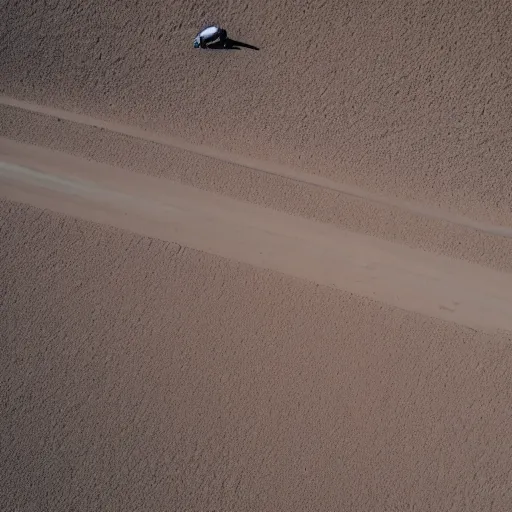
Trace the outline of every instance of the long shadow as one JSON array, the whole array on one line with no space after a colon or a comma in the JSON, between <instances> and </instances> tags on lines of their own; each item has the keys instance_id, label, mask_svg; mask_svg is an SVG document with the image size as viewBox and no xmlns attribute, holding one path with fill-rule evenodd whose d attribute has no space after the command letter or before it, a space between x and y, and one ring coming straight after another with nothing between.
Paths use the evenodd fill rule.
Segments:
<instances>
[{"instance_id":1,"label":"long shadow","mask_svg":"<svg viewBox=\"0 0 512 512\"><path fill-rule=\"evenodd\" d=\"M240 50L241 48L245 48L259 51L259 48L250 44L228 38L223 42L217 42L206 46L210 49L223 50Z\"/></svg>"}]
</instances>

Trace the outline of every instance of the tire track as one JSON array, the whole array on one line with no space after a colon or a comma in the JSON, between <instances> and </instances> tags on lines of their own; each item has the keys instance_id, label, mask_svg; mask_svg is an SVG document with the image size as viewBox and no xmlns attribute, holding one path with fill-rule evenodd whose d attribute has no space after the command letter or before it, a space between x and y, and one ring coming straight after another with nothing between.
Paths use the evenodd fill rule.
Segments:
<instances>
[{"instance_id":1,"label":"tire track","mask_svg":"<svg viewBox=\"0 0 512 512\"><path fill-rule=\"evenodd\" d=\"M79 124L97 128L153 143L178 149L265 173L286 178L312 186L318 187L386 206L397 208L403 211L473 229L491 235L512 238L512 228L476 220L439 209L372 193L360 188L340 183L312 174L307 173L271 162L267 162L232 153L205 145L192 143L175 136L148 131L137 127L100 119L52 107L40 105L6 96L0 94L0 105L7 106Z\"/></svg>"}]
</instances>

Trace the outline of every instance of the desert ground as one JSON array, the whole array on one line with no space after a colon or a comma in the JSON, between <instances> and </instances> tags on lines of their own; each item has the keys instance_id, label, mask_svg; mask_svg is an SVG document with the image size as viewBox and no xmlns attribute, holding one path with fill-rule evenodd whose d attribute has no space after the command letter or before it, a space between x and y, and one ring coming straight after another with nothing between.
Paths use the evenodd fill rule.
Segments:
<instances>
[{"instance_id":1,"label":"desert ground","mask_svg":"<svg viewBox=\"0 0 512 512\"><path fill-rule=\"evenodd\" d=\"M236 1L7 1L0 22L0 511L476 511L510 512L512 504L512 5L507 1ZM211 22L225 27L231 39L259 48L195 50L191 44L196 33Z\"/></svg>"}]
</instances>

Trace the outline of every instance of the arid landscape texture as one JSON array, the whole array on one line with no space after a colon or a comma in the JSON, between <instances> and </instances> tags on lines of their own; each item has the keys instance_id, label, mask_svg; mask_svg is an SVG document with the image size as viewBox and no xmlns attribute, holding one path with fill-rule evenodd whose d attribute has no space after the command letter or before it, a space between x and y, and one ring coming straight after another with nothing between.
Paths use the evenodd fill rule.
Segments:
<instances>
[{"instance_id":1,"label":"arid landscape texture","mask_svg":"<svg viewBox=\"0 0 512 512\"><path fill-rule=\"evenodd\" d=\"M512 502L512 7L508 1L294 1L133 2L7 1L0 22L0 396L0 511L132 510L137 511L511 511ZM220 23L232 39L258 49L195 50L191 42L202 26Z\"/></svg>"}]
</instances>

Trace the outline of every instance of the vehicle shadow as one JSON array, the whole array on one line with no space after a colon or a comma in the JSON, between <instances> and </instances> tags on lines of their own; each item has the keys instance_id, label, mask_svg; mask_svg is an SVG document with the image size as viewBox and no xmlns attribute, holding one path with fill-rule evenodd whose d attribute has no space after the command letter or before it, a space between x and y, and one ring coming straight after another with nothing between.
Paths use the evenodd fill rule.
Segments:
<instances>
[{"instance_id":1,"label":"vehicle shadow","mask_svg":"<svg viewBox=\"0 0 512 512\"><path fill-rule=\"evenodd\" d=\"M208 49L225 50L240 50L241 48L245 48L259 51L259 48L250 44L228 38L223 42L218 42L208 45Z\"/></svg>"}]
</instances>

